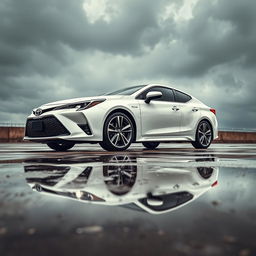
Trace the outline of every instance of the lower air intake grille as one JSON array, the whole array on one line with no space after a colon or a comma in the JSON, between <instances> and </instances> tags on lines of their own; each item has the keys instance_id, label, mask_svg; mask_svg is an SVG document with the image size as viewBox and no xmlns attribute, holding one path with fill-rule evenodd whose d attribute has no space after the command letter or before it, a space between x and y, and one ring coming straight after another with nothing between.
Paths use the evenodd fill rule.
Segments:
<instances>
[{"instance_id":1,"label":"lower air intake grille","mask_svg":"<svg viewBox=\"0 0 256 256\"><path fill-rule=\"evenodd\" d=\"M60 136L71 135L68 131L62 124L58 119L53 116L48 116L38 119L28 119L26 125L26 130L25 135L29 137L45 137Z\"/></svg>"},{"instance_id":2,"label":"lower air intake grille","mask_svg":"<svg viewBox=\"0 0 256 256\"><path fill-rule=\"evenodd\" d=\"M90 128L88 124L78 124L79 127L88 135L92 135Z\"/></svg>"}]
</instances>

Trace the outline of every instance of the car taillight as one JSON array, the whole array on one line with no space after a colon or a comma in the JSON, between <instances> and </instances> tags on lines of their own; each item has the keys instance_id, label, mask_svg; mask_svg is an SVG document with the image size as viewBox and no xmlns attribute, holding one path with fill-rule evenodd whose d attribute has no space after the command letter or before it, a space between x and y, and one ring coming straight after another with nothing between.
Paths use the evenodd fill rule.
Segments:
<instances>
[{"instance_id":1,"label":"car taillight","mask_svg":"<svg viewBox=\"0 0 256 256\"><path fill-rule=\"evenodd\" d=\"M214 113L215 116L216 114L216 110L212 108L209 110L213 113Z\"/></svg>"},{"instance_id":2,"label":"car taillight","mask_svg":"<svg viewBox=\"0 0 256 256\"><path fill-rule=\"evenodd\" d=\"M210 186L213 187L214 187L218 185L218 181L216 181Z\"/></svg>"}]
</instances>

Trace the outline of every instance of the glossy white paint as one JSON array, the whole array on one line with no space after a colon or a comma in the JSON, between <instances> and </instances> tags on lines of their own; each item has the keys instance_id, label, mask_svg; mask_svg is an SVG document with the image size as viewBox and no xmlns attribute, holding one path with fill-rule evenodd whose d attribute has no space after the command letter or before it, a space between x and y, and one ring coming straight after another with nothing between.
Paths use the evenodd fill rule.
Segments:
<instances>
[{"instance_id":1,"label":"glossy white paint","mask_svg":"<svg viewBox=\"0 0 256 256\"><path fill-rule=\"evenodd\" d=\"M33 113L27 118L39 119L46 116L51 115L55 116L66 128L70 132L70 136L42 137L24 137L24 140L37 141L45 141L62 139L66 140L84 142L98 142L103 140L103 129L104 123L108 115L114 111L122 110L128 112L134 119L136 126L136 142L151 141L194 141L197 128L199 122L204 119L208 120L212 126L213 134L213 138L217 138L217 128L218 126L216 116L210 110L210 108L192 96L192 99L186 103L170 102L159 101L153 100L148 104L143 100L135 98L143 91L155 86L170 87L163 85L149 84L131 95L127 96L123 95L119 95L109 96L103 95L95 97L78 98L50 103L40 106L42 110L60 106L67 104L101 99L105 99L105 101L97 105L87 109L79 111L75 108L71 109L54 110L46 112L39 116L35 116ZM88 124L93 134L88 136L77 124Z\"/></svg>"},{"instance_id":2,"label":"glossy white paint","mask_svg":"<svg viewBox=\"0 0 256 256\"><path fill-rule=\"evenodd\" d=\"M140 100L141 119L142 137L152 140L156 137L168 138L177 135L179 135L180 129L181 112L172 110L177 104L168 102L160 101L151 101L148 105L142 100Z\"/></svg>"}]
</instances>

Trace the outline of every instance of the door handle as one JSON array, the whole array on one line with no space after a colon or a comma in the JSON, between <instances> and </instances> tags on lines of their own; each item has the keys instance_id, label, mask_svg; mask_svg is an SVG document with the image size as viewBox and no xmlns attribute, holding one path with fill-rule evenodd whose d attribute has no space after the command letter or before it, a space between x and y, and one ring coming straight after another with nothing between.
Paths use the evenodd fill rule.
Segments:
<instances>
[{"instance_id":1,"label":"door handle","mask_svg":"<svg viewBox=\"0 0 256 256\"><path fill-rule=\"evenodd\" d=\"M172 110L177 111L180 109L176 106L174 106L173 105Z\"/></svg>"},{"instance_id":2,"label":"door handle","mask_svg":"<svg viewBox=\"0 0 256 256\"><path fill-rule=\"evenodd\" d=\"M198 110L198 108L193 108L192 110L193 112L197 112Z\"/></svg>"}]
</instances>

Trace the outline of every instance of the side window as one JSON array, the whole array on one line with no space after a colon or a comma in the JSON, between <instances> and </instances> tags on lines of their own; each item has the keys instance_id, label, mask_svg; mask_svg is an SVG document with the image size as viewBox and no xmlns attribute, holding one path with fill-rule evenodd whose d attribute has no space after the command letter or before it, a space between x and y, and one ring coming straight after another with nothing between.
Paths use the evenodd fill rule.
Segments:
<instances>
[{"instance_id":1,"label":"side window","mask_svg":"<svg viewBox=\"0 0 256 256\"><path fill-rule=\"evenodd\" d=\"M152 101L173 101L171 102L175 101L174 99L174 95L173 90L168 88L162 87L153 87L143 92L136 98L145 100L146 98L146 94L151 91L157 91L162 92L162 97L154 100Z\"/></svg>"},{"instance_id":2,"label":"side window","mask_svg":"<svg viewBox=\"0 0 256 256\"><path fill-rule=\"evenodd\" d=\"M176 90L174 90L175 92L175 98L176 102L179 102L184 103L188 102L191 98L190 96L186 94Z\"/></svg>"}]
</instances>

